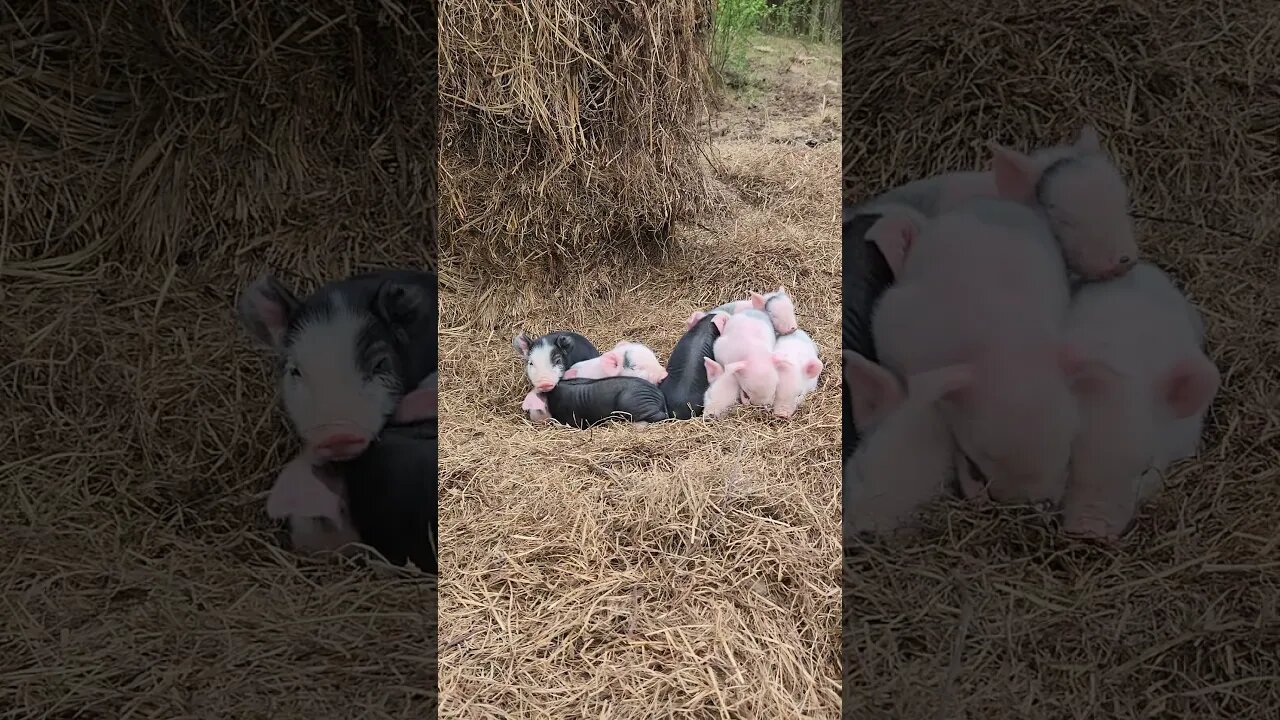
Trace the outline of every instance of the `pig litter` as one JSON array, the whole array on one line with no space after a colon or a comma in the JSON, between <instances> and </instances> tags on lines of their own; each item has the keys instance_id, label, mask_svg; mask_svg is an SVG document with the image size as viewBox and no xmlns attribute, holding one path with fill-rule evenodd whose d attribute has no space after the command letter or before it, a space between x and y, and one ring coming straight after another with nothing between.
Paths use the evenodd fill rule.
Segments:
<instances>
[{"instance_id":1,"label":"pig litter","mask_svg":"<svg viewBox=\"0 0 1280 720\"><path fill-rule=\"evenodd\" d=\"M262 3L84 2L7 3L0 27L0 172L5 178L0 240L0 540L7 554L0 572L0 715L7 717L196 717L292 719L433 716L435 708L435 581L358 559L313 558L286 551L263 507L275 475L300 449L278 404L273 365L246 340L233 311L238 291L267 267L297 289L376 267L425 267L434 260L433 233L435 20L427 3L388 16L386 4L315 0Z\"/></svg>"},{"instance_id":2,"label":"pig litter","mask_svg":"<svg viewBox=\"0 0 1280 720\"><path fill-rule=\"evenodd\" d=\"M673 225L673 246L662 255L580 263L553 277L524 268L475 266L442 249L440 353L441 717L622 717L836 718L839 713L838 619L839 521L839 348L840 250L838 230L838 57L835 49L768 38L769 50L756 56L766 99L730 100L717 121L706 181L719 214ZM733 407L722 418L655 422L640 430L622 421L584 428L530 422L520 405L532 387L511 340L521 330L533 341L551 331L573 330L606 354L620 339L644 343L669 370L669 353L686 332L690 314L781 287L793 298L797 324L811 335L827 368L789 420L759 408Z\"/></svg>"},{"instance_id":3,"label":"pig litter","mask_svg":"<svg viewBox=\"0 0 1280 720\"><path fill-rule=\"evenodd\" d=\"M1280 614L1280 372L1280 205L1274 159L1280 156L1280 138L1269 119L1280 115L1280 4L1231 0L1208 7L1169 3L1054 0L1039 4L927 0L909 7L846 6L844 127L845 199L855 205L915 179L955 170L986 170L993 153L988 141L1024 150L1083 139L1080 128L1092 123L1128 185L1139 264L1120 279L1088 283L1070 299L1070 337L1102 339L1101 328L1137 307L1107 294L1141 278L1149 299L1169 295L1151 266L1162 269L1199 309L1198 320L1167 299L1159 301L1190 348L1203 321L1205 352L1221 376L1200 435L1198 456L1171 465L1157 494L1143 475L1136 489L1146 497L1131 531L1118 540L1085 543L1062 532L1069 525L1095 530L1104 526L1066 498L1061 523L1033 507L943 499L927 503L902 532L852 539L844 559L844 714L860 718L1271 717L1280 705ZM1071 453L1132 467L1150 458L1110 442L1110 433L1133 431L1129 405L1099 415L1094 395L1080 410L1090 422L1114 422L1080 436ZM1066 249L1066 265L1103 277L1133 257ZM863 444L883 429L928 435L939 430L935 417L906 413L871 429ZM945 394L965 378L940 376L915 389L917 403ZM918 471L938 474L952 459L918 452L909 458ZM1075 230L1117 209L1092 205ZM1121 332L1093 348L1137 346ZM1123 317L1144 338L1160 324L1140 325ZM904 256L891 253L884 259L899 270ZM1196 406L1174 399L1176 414ZM905 252L907 266L924 241ZM1194 414L1184 437L1197 434ZM1188 367L1203 368L1191 350Z\"/></svg>"}]
</instances>

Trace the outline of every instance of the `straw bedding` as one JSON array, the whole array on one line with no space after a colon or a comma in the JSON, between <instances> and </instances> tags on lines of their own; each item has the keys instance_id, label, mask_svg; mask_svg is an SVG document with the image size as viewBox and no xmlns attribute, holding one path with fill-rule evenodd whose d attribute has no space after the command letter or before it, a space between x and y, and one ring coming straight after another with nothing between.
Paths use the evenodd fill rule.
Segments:
<instances>
[{"instance_id":1,"label":"straw bedding","mask_svg":"<svg viewBox=\"0 0 1280 720\"><path fill-rule=\"evenodd\" d=\"M734 103L716 123L715 166L708 179L723 220L675 225L679 245L663 260L522 285L457 273L448 252L442 253L441 336L441 717L836 718L838 711L838 371L839 244L836 230L838 106L834 81L839 57L780 44L761 71L768 83L758 99ZM639 429L626 425L582 430L530 425L519 408L529 386L510 343L513 332L575 329L605 349L622 338L645 342L666 361L690 312L781 284L793 294L801 326L813 334L826 366L817 390L789 422L740 408L723 421L676 421Z\"/></svg>"},{"instance_id":2,"label":"straw bedding","mask_svg":"<svg viewBox=\"0 0 1280 720\"><path fill-rule=\"evenodd\" d=\"M41 3L24 15L7 3L0 19L0 120L0 230L0 544L7 550L0 574L0 715L7 717L369 717L422 717L434 711L434 584L418 577L391 577L360 560L346 565L299 558L282 551L263 507L271 479L298 448L274 403L270 368L233 323L237 288L267 268L301 289L370 266L422 266L430 261L431 116L434 16L385 3L378 14L344 16L343 3L88 3ZM388 76L353 75L355 63L386 69Z\"/></svg>"},{"instance_id":3,"label":"straw bedding","mask_svg":"<svg viewBox=\"0 0 1280 720\"><path fill-rule=\"evenodd\" d=\"M469 264L499 274L534 263L554 268L593 266L597 257L614 252L661 254L671 244L670 223L707 207L700 162L707 139L700 123L710 92L706 53L714 3L709 0L551 0L497 3L475 0L446 0L442 5L440 41L442 228L446 250Z\"/></svg>"},{"instance_id":4,"label":"straw bedding","mask_svg":"<svg viewBox=\"0 0 1280 720\"><path fill-rule=\"evenodd\" d=\"M904 181L945 170L981 168L987 138L1023 148L1069 139L1084 121L1094 122L1131 183L1141 250L1175 277L1206 312L1210 355L1223 371L1223 388L1209 416L1201 458L1177 465L1161 498L1143 513L1133 536L1113 548L1066 542L1029 511L970 510L953 501L933 508L920 534L860 547L845 557L845 717L857 718L1275 717L1280 704L1280 562L1280 380L1277 369L1280 334L1280 174L1280 6L1269 2L1170 3L1052 0L1036 4L983 0L927 0L889 12L846 2L844 193L854 202Z\"/></svg>"}]
</instances>

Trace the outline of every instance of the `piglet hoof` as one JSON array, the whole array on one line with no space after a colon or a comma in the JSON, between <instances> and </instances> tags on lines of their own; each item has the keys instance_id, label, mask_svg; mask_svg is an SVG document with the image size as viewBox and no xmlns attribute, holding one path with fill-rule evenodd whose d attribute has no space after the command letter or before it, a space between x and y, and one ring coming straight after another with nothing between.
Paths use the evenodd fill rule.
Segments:
<instances>
[{"instance_id":1,"label":"piglet hoof","mask_svg":"<svg viewBox=\"0 0 1280 720\"><path fill-rule=\"evenodd\" d=\"M549 413L543 410L532 410L528 412L529 420L535 424L548 424L550 421Z\"/></svg>"},{"instance_id":2,"label":"piglet hoof","mask_svg":"<svg viewBox=\"0 0 1280 720\"><path fill-rule=\"evenodd\" d=\"M638 430L643 430L649 427L650 423L647 421L641 421L632 423L634 428Z\"/></svg>"}]
</instances>

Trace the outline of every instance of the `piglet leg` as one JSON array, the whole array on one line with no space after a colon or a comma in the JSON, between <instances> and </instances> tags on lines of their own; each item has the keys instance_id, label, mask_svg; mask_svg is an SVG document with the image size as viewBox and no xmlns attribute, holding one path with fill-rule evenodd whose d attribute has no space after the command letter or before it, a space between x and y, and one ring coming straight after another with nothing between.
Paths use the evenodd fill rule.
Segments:
<instances>
[{"instance_id":1,"label":"piglet leg","mask_svg":"<svg viewBox=\"0 0 1280 720\"><path fill-rule=\"evenodd\" d=\"M990 500L986 484L979 478L975 477L967 457L962 450L957 448L954 455L954 464L959 486L961 497L980 506L988 504Z\"/></svg>"}]
</instances>

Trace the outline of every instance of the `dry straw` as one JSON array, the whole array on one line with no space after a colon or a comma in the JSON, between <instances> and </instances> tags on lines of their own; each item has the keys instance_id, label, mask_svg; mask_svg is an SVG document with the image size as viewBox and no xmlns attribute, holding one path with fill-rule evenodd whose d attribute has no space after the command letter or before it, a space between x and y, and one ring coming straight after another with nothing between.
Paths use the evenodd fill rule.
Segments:
<instances>
[{"instance_id":1,"label":"dry straw","mask_svg":"<svg viewBox=\"0 0 1280 720\"><path fill-rule=\"evenodd\" d=\"M1118 547L1100 548L1064 541L1028 512L973 511L951 503L934 509L920 534L900 542L863 546L845 559L846 716L863 719L928 718L1274 717L1280 705L1280 535L1280 295L1280 5L1263 0L1204 3L1060 0L1039 2L929 0L910 4L845 3L845 190L854 202L909 179L947 170L981 168L988 138L1022 148L1068 139L1086 121L1096 123L1131 183L1141 250L1172 274L1204 309L1209 327L1209 353L1223 371L1224 387L1210 415L1201 459L1178 466L1158 503L1142 514L1135 535Z\"/></svg>"},{"instance_id":2,"label":"dry straw","mask_svg":"<svg viewBox=\"0 0 1280 720\"><path fill-rule=\"evenodd\" d=\"M442 291L441 360L441 716L452 718L833 718L838 714L839 431L838 316L841 259L837 229L839 128L835 52L820 61L786 44L757 67L768 87L749 109L735 104L718 119L715 165L706 177L721 218L674 225L677 243L662 259L561 276L553 285L459 275ZM686 421L588 430L531 426L519 408L529 385L509 343L514 330L576 329L606 348L621 339L641 340L667 360L690 312L781 284L793 292L802 327L811 332L827 365L817 390L790 422L741 408L722 421Z\"/></svg>"},{"instance_id":3,"label":"dry straw","mask_svg":"<svg viewBox=\"0 0 1280 720\"><path fill-rule=\"evenodd\" d=\"M549 0L495 3L484 0L449 0L442 5L440 52L442 233L446 251L474 269L507 277L548 268L558 271L595 266L605 254L658 256L670 246L671 223L708 207L699 160L706 143L705 108L709 94L706 51L711 25L711 0L588 0Z\"/></svg>"},{"instance_id":4,"label":"dry straw","mask_svg":"<svg viewBox=\"0 0 1280 720\"><path fill-rule=\"evenodd\" d=\"M357 561L351 567L295 557L281 550L263 508L270 480L297 448L273 403L268 365L244 341L231 313L237 286L269 268L303 290L367 264L422 265L430 257L435 21L429 5L243 1L0 3L0 493L0 648L0 717L175 717L376 718L429 716L434 707L434 585L418 577L394 578Z\"/></svg>"}]
</instances>

